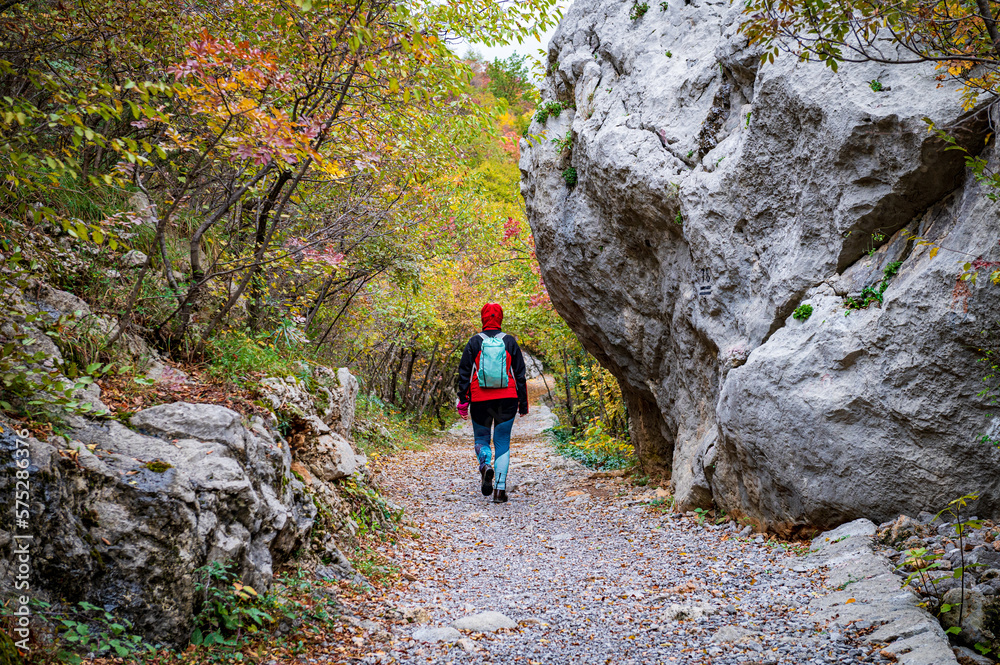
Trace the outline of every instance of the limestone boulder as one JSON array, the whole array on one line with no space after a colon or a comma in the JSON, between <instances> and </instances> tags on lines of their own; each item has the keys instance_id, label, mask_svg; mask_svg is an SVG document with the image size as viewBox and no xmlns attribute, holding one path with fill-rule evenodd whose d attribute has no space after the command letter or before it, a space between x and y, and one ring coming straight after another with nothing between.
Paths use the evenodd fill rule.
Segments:
<instances>
[{"instance_id":1,"label":"limestone boulder","mask_svg":"<svg viewBox=\"0 0 1000 665\"><path fill-rule=\"evenodd\" d=\"M185 644L199 603L195 588L198 569L215 560L233 566L245 583L263 591L269 584L276 566L305 544L316 513L315 505L291 471L291 455L287 443L270 432L259 418L246 422L239 414L220 406L176 402L140 411L130 420L133 430L115 421L92 422L77 418L68 446L59 446L29 438L33 554L32 588L66 602L88 601L133 621L137 630L155 642ZM11 450L18 444L8 429L0 436L4 465L0 474L0 497L12 500L14 489ZM5 563L14 560L6 553L1 557Z\"/></svg>"},{"instance_id":2,"label":"limestone boulder","mask_svg":"<svg viewBox=\"0 0 1000 665\"><path fill-rule=\"evenodd\" d=\"M759 53L738 31L742 7L712 0L668 4L632 20L629 5L608 0L578 0L570 6L549 46L544 98L566 109L529 129L543 139L521 141L522 189L545 283L553 303L591 353L618 378L629 410L633 439L644 467L669 472L680 508L717 506L782 534L827 527L864 516L879 523L903 513L936 512L958 495L980 493L979 515L1000 516L1000 451L977 441L980 435L1000 436L1000 418L978 397L983 371L974 348L1000 308L1000 291L981 275L977 284L957 281L960 262L976 256L1000 261L1000 216L956 151L944 151L925 118L998 167L983 108L965 112L953 85L940 86L933 65L844 64L838 72L788 56L761 67ZM549 139L569 134L573 148L559 153ZM850 308L864 293L878 293L863 309ZM813 307L808 318L792 316L801 304ZM578 174L572 187L563 175L569 167ZM884 85L879 93L867 84L876 78Z\"/></svg>"}]
</instances>

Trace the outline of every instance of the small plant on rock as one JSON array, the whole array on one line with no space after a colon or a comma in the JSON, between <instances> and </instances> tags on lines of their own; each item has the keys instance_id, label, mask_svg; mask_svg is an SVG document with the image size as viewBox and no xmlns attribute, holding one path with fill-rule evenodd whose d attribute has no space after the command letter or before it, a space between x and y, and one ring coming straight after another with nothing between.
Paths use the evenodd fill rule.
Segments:
<instances>
[{"instance_id":1,"label":"small plant on rock","mask_svg":"<svg viewBox=\"0 0 1000 665\"><path fill-rule=\"evenodd\" d=\"M808 304L800 304L794 311L792 315L794 319L802 321L806 321L810 317L813 312L813 307Z\"/></svg>"},{"instance_id":2,"label":"small plant on rock","mask_svg":"<svg viewBox=\"0 0 1000 665\"><path fill-rule=\"evenodd\" d=\"M665 12L669 9L669 5L668 2L664 1L659 3L659 5L661 12Z\"/></svg>"},{"instance_id":3,"label":"small plant on rock","mask_svg":"<svg viewBox=\"0 0 1000 665\"><path fill-rule=\"evenodd\" d=\"M558 117L563 109L570 108L569 106L557 101L547 102L539 106L538 110L536 112L534 120L540 124L545 124L549 117Z\"/></svg>"},{"instance_id":4,"label":"small plant on rock","mask_svg":"<svg viewBox=\"0 0 1000 665\"><path fill-rule=\"evenodd\" d=\"M191 637L191 643L197 646L208 646L217 645L232 648L238 648L247 636L258 632L261 628L274 622L274 618L261 608L257 591L240 582L235 572L220 562L215 561L200 569L201 578L195 585L196 591L204 594L204 605L195 620L196 627Z\"/></svg>"},{"instance_id":5,"label":"small plant on rock","mask_svg":"<svg viewBox=\"0 0 1000 665\"><path fill-rule=\"evenodd\" d=\"M558 137L551 140L551 141L556 147L557 152L561 154L567 150L571 150L573 143L572 132L570 129L563 138Z\"/></svg>"},{"instance_id":6,"label":"small plant on rock","mask_svg":"<svg viewBox=\"0 0 1000 665\"><path fill-rule=\"evenodd\" d=\"M872 79L868 84L870 88L873 92L880 92L884 90L883 84L877 79Z\"/></svg>"},{"instance_id":7,"label":"small plant on rock","mask_svg":"<svg viewBox=\"0 0 1000 665\"><path fill-rule=\"evenodd\" d=\"M949 521L953 521L952 527L958 541L957 546L959 551L960 565L953 569L952 577L960 582L960 600L958 616L958 626L950 628L945 632L955 634L961 632L963 613L961 609L965 601L965 591L966 571L968 567L965 563L965 536L968 531L979 529L983 526L983 520L963 518L962 509L978 499L979 495L965 495L950 502L946 508L935 517L940 517L947 514ZM948 612L953 607L948 604L941 604L940 613Z\"/></svg>"},{"instance_id":8,"label":"small plant on rock","mask_svg":"<svg viewBox=\"0 0 1000 665\"><path fill-rule=\"evenodd\" d=\"M574 187L577 183L577 170L573 167L569 167L562 172L562 175L566 183L570 187Z\"/></svg>"},{"instance_id":9,"label":"small plant on rock","mask_svg":"<svg viewBox=\"0 0 1000 665\"><path fill-rule=\"evenodd\" d=\"M642 17L648 11L649 7L648 2L634 2L629 15L631 20L635 21Z\"/></svg>"},{"instance_id":10,"label":"small plant on rock","mask_svg":"<svg viewBox=\"0 0 1000 665\"><path fill-rule=\"evenodd\" d=\"M910 574L904 579L903 586L918 584L923 587L924 595L934 595L936 587L930 573L942 567L940 559L942 555L932 552L925 547L906 550L905 554L904 563L897 567L898 569L907 568L911 570Z\"/></svg>"},{"instance_id":11,"label":"small plant on rock","mask_svg":"<svg viewBox=\"0 0 1000 665\"><path fill-rule=\"evenodd\" d=\"M867 286L863 288L858 298L849 296L844 299L844 303L847 309L846 315L852 310L856 310L865 309L874 302L883 303L884 293L893 277L897 274L902 262L896 261L887 265L883 272L883 278L877 286Z\"/></svg>"},{"instance_id":12,"label":"small plant on rock","mask_svg":"<svg viewBox=\"0 0 1000 665\"><path fill-rule=\"evenodd\" d=\"M876 253L879 247L879 243L885 240L885 235L879 232L874 232L871 236L872 243L868 251L868 256L871 257Z\"/></svg>"}]
</instances>

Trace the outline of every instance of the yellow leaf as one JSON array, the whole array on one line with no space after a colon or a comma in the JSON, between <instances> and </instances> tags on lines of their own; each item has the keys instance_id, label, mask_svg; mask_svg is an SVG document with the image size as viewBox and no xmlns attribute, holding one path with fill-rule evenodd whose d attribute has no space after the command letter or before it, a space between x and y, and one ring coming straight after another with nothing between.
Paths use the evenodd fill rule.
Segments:
<instances>
[{"instance_id":1,"label":"yellow leaf","mask_svg":"<svg viewBox=\"0 0 1000 665\"><path fill-rule=\"evenodd\" d=\"M934 258L937 254L939 250L939 247L933 247L930 252L930 258Z\"/></svg>"},{"instance_id":2,"label":"yellow leaf","mask_svg":"<svg viewBox=\"0 0 1000 665\"><path fill-rule=\"evenodd\" d=\"M848 604L856 602L856 599L852 598L849 599L845 601L845 604Z\"/></svg>"}]
</instances>

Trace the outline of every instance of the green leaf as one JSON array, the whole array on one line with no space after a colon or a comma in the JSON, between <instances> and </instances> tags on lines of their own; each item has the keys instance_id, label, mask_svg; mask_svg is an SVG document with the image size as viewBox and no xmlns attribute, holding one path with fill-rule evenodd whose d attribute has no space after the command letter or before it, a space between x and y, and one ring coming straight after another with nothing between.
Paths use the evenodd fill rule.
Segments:
<instances>
[{"instance_id":1,"label":"green leaf","mask_svg":"<svg viewBox=\"0 0 1000 665\"><path fill-rule=\"evenodd\" d=\"M945 632L948 634L956 635L960 633L961 629L957 626L955 626L948 628Z\"/></svg>"}]
</instances>

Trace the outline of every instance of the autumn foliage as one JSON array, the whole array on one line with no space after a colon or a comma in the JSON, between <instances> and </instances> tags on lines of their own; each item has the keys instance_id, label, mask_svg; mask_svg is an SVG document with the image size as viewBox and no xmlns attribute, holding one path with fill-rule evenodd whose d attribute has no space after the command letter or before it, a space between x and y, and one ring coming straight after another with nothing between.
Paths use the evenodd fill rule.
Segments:
<instances>
[{"instance_id":1,"label":"autumn foliage","mask_svg":"<svg viewBox=\"0 0 1000 665\"><path fill-rule=\"evenodd\" d=\"M193 6L171 0L0 3L0 215L6 252L22 252L34 276L83 296L115 326L89 348L92 356L111 359L126 332L140 335L176 360L232 369L232 350L248 343L306 361L349 365L362 374L366 390L418 413L438 412L447 394L459 344L469 333L481 300L501 300L514 314L508 319L528 341L558 320L544 301L518 191L515 135L536 95L520 59L498 97L484 64L457 57L448 43L458 37L494 45L545 29L557 18L552 0L506 3L401 3L370 0L261 0ZM131 249L142 259L122 264Z\"/></svg>"}]
</instances>

